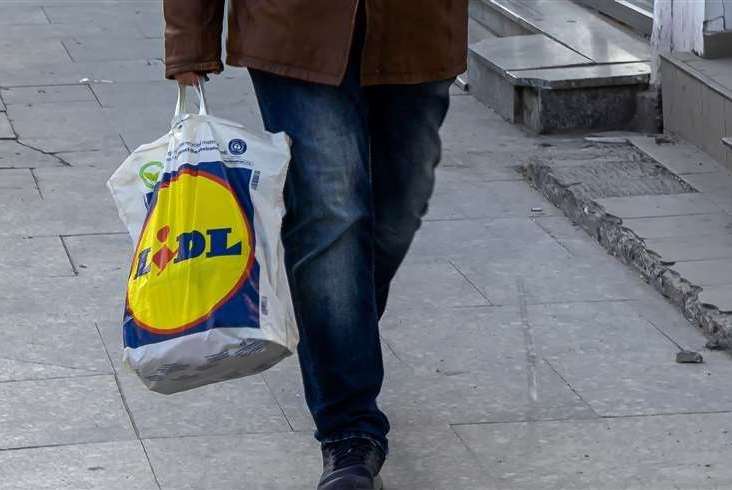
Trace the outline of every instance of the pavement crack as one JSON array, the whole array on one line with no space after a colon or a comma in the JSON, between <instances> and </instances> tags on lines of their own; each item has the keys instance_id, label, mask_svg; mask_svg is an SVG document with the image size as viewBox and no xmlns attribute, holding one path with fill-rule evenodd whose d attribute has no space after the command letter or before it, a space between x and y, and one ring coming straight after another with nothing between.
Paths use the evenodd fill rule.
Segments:
<instances>
[{"instance_id":1,"label":"pavement crack","mask_svg":"<svg viewBox=\"0 0 732 490\"><path fill-rule=\"evenodd\" d=\"M60 152L50 152L40 149L29 144L25 143L19 139L14 140L20 145L31 150L35 151L47 156L50 156L58 160L58 162L65 166L71 167L73 165L59 155Z\"/></svg>"}]
</instances>

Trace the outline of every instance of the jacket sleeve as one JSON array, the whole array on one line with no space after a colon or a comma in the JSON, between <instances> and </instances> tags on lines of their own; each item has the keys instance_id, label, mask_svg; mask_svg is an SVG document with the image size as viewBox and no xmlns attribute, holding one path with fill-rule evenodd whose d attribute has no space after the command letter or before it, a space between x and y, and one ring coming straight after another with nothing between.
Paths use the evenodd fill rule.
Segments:
<instances>
[{"instance_id":1,"label":"jacket sleeve","mask_svg":"<svg viewBox=\"0 0 732 490\"><path fill-rule=\"evenodd\" d=\"M223 24L225 0L163 0L163 10L165 21L165 76L170 79L179 73L190 71L205 73L219 73L224 70L221 60L221 41Z\"/></svg>"}]
</instances>

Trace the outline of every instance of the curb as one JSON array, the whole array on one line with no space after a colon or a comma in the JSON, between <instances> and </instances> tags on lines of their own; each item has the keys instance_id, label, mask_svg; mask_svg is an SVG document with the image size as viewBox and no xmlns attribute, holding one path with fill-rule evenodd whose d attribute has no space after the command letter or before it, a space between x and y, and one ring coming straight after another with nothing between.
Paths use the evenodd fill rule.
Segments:
<instances>
[{"instance_id":1,"label":"curb","mask_svg":"<svg viewBox=\"0 0 732 490\"><path fill-rule=\"evenodd\" d=\"M606 212L604 208L592 199L584 195L581 189L561 183L553 173L551 166L537 161L533 161L519 167L525 179L536 188L553 204L604 247L609 253L639 271L646 281L661 293L680 309L686 318L702 329L710 339L707 348L732 349L732 315L721 312L716 306L700 302L698 296L702 288L691 283L669 265L665 264L661 256L646 247L643 239L630 229L624 226L622 219Z\"/></svg>"}]
</instances>

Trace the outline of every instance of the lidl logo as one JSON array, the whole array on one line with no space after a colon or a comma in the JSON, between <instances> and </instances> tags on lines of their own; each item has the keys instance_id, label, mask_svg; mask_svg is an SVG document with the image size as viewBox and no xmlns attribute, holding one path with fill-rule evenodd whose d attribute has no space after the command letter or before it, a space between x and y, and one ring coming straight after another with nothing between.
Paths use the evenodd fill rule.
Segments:
<instances>
[{"instance_id":1,"label":"lidl logo","mask_svg":"<svg viewBox=\"0 0 732 490\"><path fill-rule=\"evenodd\" d=\"M241 139L231 139L228 144L229 152L233 155L241 155L245 153L247 149L247 143Z\"/></svg>"},{"instance_id":2,"label":"lidl logo","mask_svg":"<svg viewBox=\"0 0 732 490\"><path fill-rule=\"evenodd\" d=\"M237 292L249 275L254 258L252 229L245 213L228 183L217 176L199 169L185 169L160 186L139 239L128 282L127 300L129 312L139 326L154 333L163 334L179 333L204 321Z\"/></svg>"},{"instance_id":3,"label":"lidl logo","mask_svg":"<svg viewBox=\"0 0 732 490\"><path fill-rule=\"evenodd\" d=\"M158 181L158 180L163 169L163 164L159 161L149 161L142 166L139 170L139 175L141 179L145 186L152 190Z\"/></svg>"}]
</instances>

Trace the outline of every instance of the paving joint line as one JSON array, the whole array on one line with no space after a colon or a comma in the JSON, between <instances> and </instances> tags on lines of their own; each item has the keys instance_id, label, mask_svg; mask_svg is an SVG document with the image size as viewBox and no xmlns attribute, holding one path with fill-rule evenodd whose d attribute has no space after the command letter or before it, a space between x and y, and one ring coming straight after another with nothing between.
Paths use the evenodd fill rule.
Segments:
<instances>
[{"instance_id":1,"label":"paving joint line","mask_svg":"<svg viewBox=\"0 0 732 490\"><path fill-rule=\"evenodd\" d=\"M543 231L563 249L567 252L571 259L578 256L570 250L564 243L542 224L533 217L529 217L530 221L535 224Z\"/></svg>"},{"instance_id":2,"label":"paving joint line","mask_svg":"<svg viewBox=\"0 0 732 490\"><path fill-rule=\"evenodd\" d=\"M452 259L447 259L447 261L463 278L481 297L483 297L488 304L488 306L495 306L494 304L481 289L477 287L475 283L470 279L467 276L454 262Z\"/></svg>"},{"instance_id":3,"label":"paving joint line","mask_svg":"<svg viewBox=\"0 0 732 490\"><path fill-rule=\"evenodd\" d=\"M528 392L531 405L530 412L534 412L538 399L537 353L535 347L535 342L530 321L528 317L528 309L526 301L527 292L524 279L520 277L516 279L519 304L519 310L523 333L526 353L528 384Z\"/></svg>"},{"instance_id":4,"label":"paving joint line","mask_svg":"<svg viewBox=\"0 0 732 490\"><path fill-rule=\"evenodd\" d=\"M32 378L16 379L6 380L0 381L0 385L17 383L26 382L40 382L45 381L64 380L82 378L92 377L111 376L113 373L96 373L90 372L86 374L82 374L74 376L57 376L38 378Z\"/></svg>"},{"instance_id":5,"label":"paving joint line","mask_svg":"<svg viewBox=\"0 0 732 490\"><path fill-rule=\"evenodd\" d=\"M569 382L555 367L549 360L542 356L542 359L547 365L566 385L585 405L596 417L601 417L594 409L590 404Z\"/></svg>"},{"instance_id":6,"label":"paving joint line","mask_svg":"<svg viewBox=\"0 0 732 490\"><path fill-rule=\"evenodd\" d=\"M58 155L59 152L49 152L35 147L24 142L17 137L14 141L20 145L31 150L38 152L45 155L54 157L64 166L68 167L72 167L71 163L70 163Z\"/></svg>"},{"instance_id":7,"label":"paving joint line","mask_svg":"<svg viewBox=\"0 0 732 490\"><path fill-rule=\"evenodd\" d=\"M41 199L44 200L45 198L40 186L39 180L34 168L29 168L30 173L33 179L35 187Z\"/></svg>"},{"instance_id":8,"label":"paving joint line","mask_svg":"<svg viewBox=\"0 0 732 490\"><path fill-rule=\"evenodd\" d=\"M66 255L74 276L79 276L79 271L76 265L69 248L63 235L58 235Z\"/></svg>"},{"instance_id":9,"label":"paving joint line","mask_svg":"<svg viewBox=\"0 0 732 490\"><path fill-rule=\"evenodd\" d=\"M71 53L63 40L59 40L59 43L62 47L66 53L72 63L76 63L77 60L74 59Z\"/></svg>"},{"instance_id":10,"label":"paving joint line","mask_svg":"<svg viewBox=\"0 0 732 490\"><path fill-rule=\"evenodd\" d=\"M112 359L101 331L97 322L95 320L94 325L106 355L110 366L112 370L112 374L114 378L123 407L128 416L129 421L135 435L141 446L156 484L159 489L162 488L150 458L146 447L141 437L140 432L128 403L120 382L117 370Z\"/></svg>"},{"instance_id":11,"label":"paving joint line","mask_svg":"<svg viewBox=\"0 0 732 490\"><path fill-rule=\"evenodd\" d=\"M272 389L266 377L266 372L263 372L261 376L266 387L267 388L279 409L282 415L289 427L291 432L294 432L294 427L281 404L275 393Z\"/></svg>"}]
</instances>

